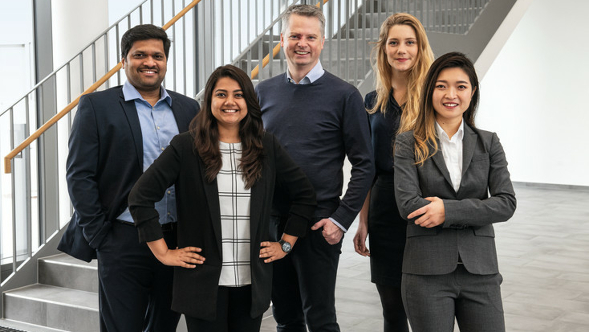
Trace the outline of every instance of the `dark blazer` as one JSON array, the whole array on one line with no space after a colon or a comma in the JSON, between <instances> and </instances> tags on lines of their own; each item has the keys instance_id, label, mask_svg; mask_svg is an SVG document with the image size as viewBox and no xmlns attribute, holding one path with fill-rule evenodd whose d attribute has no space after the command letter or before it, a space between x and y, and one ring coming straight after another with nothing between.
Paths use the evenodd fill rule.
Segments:
<instances>
[{"instance_id":1,"label":"dark blazer","mask_svg":"<svg viewBox=\"0 0 589 332\"><path fill-rule=\"evenodd\" d=\"M161 199L170 185L175 184L178 216L178 244L180 248L191 246L202 248L202 254L206 259L203 265L198 265L193 269L176 267L174 273L174 284L172 309L196 318L211 320L215 319L218 284L222 263L221 221L220 214L219 197L216 180L208 182L205 176L205 167L202 160L194 148L194 139L189 132L175 137L167 148L138 181L129 197L130 210L138 228L140 241L153 241L163 237L154 203ZM272 265L264 263L259 257L260 243L269 240L269 222L275 185L288 189L292 202L288 221L284 232L291 235L300 236L304 235L316 207L315 193L309 180L283 149L273 135L266 133L263 139L264 157L262 176L251 188L250 219L251 249L252 296L251 317L262 315L268 307L271 299Z\"/></svg>"},{"instance_id":2,"label":"dark blazer","mask_svg":"<svg viewBox=\"0 0 589 332\"><path fill-rule=\"evenodd\" d=\"M424 162L423 166L415 166L413 132L407 132L397 136L395 147L395 195L400 213L404 218L417 209L430 203L423 198L436 196L443 199L445 210L445 222L437 227L425 228L415 225L414 220L408 220L407 239L403 261L403 272L422 275L438 275L452 272L456 268L459 255L466 269L473 274L491 274L498 273L497 257L492 223L506 221L514 214L516 206L516 198L507 167L507 163L503 149L496 134L472 128L465 123L463 145L463 164L461 184L457 193L453 188L441 150Z\"/></svg>"},{"instance_id":3,"label":"dark blazer","mask_svg":"<svg viewBox=\"0 0 589 332\"><path fill-rule=\"evenodd\" d=\"M133 186L143 172L143 146L141 128L134 101L125 101L121 85L104 91L87 94L81 98L72 126L69 142L69 152L67 160L67 182L70 196L75 212L57 248L81 260L90 261L96 257L96 251L109 231L111 224L127 207L127 197ZM195 100L168 90L172 100L172 110L180 133L187 131L190 122L199 110L199 105Z\"/></svg>"}]
</instances>

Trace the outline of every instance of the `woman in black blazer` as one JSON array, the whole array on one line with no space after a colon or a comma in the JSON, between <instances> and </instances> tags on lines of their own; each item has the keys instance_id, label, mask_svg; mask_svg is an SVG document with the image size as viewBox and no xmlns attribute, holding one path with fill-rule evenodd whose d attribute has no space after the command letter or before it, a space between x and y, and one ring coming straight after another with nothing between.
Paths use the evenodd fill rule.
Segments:
<instances>
[{"instance_id":1,"label":"woman in black blazer","mask_svg":"<svg viewBox=\"0 0 589 332\"><path fill-rule=\"evenodd\" d=\"M202 109L191 123L189 132L176 136L169 146L137 182L129 197L129 206L139 232L140 241L146 242L158 260L167 265L177 266L174 277L172 309L185 314L189 331L259 331L262 315L269 306L271 295L272 267L269 263L282 258L289 252L299 236L304 235L316 206L314 190L305 175L291 159L271 134L264 132L259 104L250 79L243 71L229 64L215 70L207 82ZM163 238L154 204L164 197L166 188L175 184L178 214L178 250L169 250ZM290 195L292 201L289 220L280 242L270 242L268 225L274 192L277 187Z\"/></svg>"},{"instance_id":2,"label":"woman in black blazer","mask_svg":"<svg viewBox=\"0 0 589 332\"><path fill-rule=\"evenodd\" d=\"M500 289L502 278L498 268L493 223L507 221L515 212L516 200L503 149L496 134L476 128L474 119L479 97L479 85L473 63L462 54L454 52L443 55L432 64L425 80L419 114L414 130L398 135L395 145L395 194L400 214L408 220L407 237L403 261L402 295L406 312L413 332L453 332L455 318L462 332L506 331Z\"/></svg>"}]
</instances>

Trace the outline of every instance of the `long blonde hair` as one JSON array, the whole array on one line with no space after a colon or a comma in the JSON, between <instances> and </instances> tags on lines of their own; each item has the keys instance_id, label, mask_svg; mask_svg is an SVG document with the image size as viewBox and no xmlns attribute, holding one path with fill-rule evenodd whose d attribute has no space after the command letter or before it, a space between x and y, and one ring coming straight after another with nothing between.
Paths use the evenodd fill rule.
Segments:
<instances>
[{"instance_id":1,"label":"long blonde hair","mask_svg":"<svg viewBox=\"0 0 589 332\"><path fill-rule=\"evenodd\" d=\"M374 71L376 74L376 102L371 110L366 110L371 114L379 111L384 114L386 110L392 88L392 82L393 72L387 58L386 50L386 46L389 30L395 25L407 25L413 28L417 38L418 52L416 61L409 73L406 102L402 107L402 112L399 130L399 134L413 129L419 110L419 105L420 95L424 79L429 68L434 58L424 27L416 17L406 13L398 13L388 17L381 25L379 39L372 51L373 59L376 57L376 63L373 62Z\"/></svg>"}]
</instances>

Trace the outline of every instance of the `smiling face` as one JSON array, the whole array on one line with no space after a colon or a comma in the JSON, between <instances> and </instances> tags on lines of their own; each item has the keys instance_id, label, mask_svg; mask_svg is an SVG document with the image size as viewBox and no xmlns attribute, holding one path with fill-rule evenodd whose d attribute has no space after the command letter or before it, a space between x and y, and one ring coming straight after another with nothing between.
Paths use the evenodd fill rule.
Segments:
<instances>
[{"instance_id":1,"label":"smiling face","mask_svg":"<svg viewBox=\"0 0 589 332\"><path fill-rule=\"evenodd\" d=\"M288 27L286 27L285 32L281 34L281 47L283 48L287 61L289 70L294 76L295 72L305 75L317 64L324 44L324 38L321 31L321 24L318 18L314 17L309 17L294 14L290 16Z\"/></svg>"},{"instance_id":2,"label":"smiling face","mask_svg":"<svg viewBox=\"0 0 589 332\"><path fill-rule=\"evenodd\" d=\"M134 42L126 57L122 61L127 79L138 91L142 95L156 92L159 93L161 84L164 79L167 69L167 61L164 50L163 41L159 39L149 39L147 40L141 40Z\"/></svg>"},{"instance_id":3,"label":"smiling face","mask_svg":"<svg viewBox=\"0 0 589 332\"><path fill-rule=\"evenodd\" d=\"M246 116L248 112L247 108L247 104L241 87L237 81L228 77L222 77L217 82L212 92L211 103L211 111L216 120L220 130L223 129L232 130L236 134L239 130L239 124Z\"/></svg>"},{"instance_id":4,"label":"smiling face","mask_svg":"<svg viewBox=\"0 0 589 332\"><path fill-rule=\"evenodd\" d=\"M394 72L405 72L411 69L417 60L418 50L419 52L416 34L414 30L411 26L403 24L396 24L389 29L385 51L387 55L387 59Z\"/></svg>"},{"instance_id":5,"label":"smiling face","mask_svg":"<svg viewBox=\"0 0 589 332\"><path fill-rule=\"evenodd\" d=\"M469 77L463 69L455 67L456 68L448 68L441 71L436 81L432 97L432 102L435 113L436 121L441 124L459 124L462 119L463 113L469 108L474 91L471 85Z\"/></svg>"}]
</instances>

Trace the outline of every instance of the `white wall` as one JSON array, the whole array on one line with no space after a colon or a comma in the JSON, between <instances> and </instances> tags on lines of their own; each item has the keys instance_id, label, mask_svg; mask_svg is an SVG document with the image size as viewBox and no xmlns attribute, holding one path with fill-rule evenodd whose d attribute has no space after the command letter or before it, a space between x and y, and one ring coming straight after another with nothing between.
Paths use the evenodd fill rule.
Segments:
<instances>
[{"instance_id":1,"label":"white wall","mask_svg":"<svg viewBox=\"0 0 589 332\"><path fill-rule=\"evenodd\" d=\"M589 107L587 101L589 94L589 26L586 22L586 16L589 11L589 1L579 0L534 0L509 38L481 82L481 100L477 122L477 127L497 132L505 149L513 181L589 186L589 148L586 141L589 122Z\"/></svg>"},{"instance_id":2,"label":"white wall","mask_svg":"<svg viewBox=\"0 0 589 332\"><path fill-rule=\"evenodd\" d=\"M2 17L0 20L0 51L3 60L0 66L0 103L0 113L14 103L17 98L25 94L32 86L33 79L31 70L33 41L32 30L32 7L30 2L26 1L0 0L0 8L2 8Z\"/></svg>"}]
</instances>

